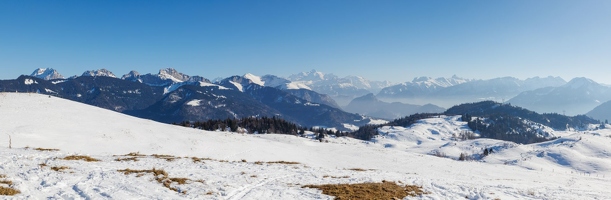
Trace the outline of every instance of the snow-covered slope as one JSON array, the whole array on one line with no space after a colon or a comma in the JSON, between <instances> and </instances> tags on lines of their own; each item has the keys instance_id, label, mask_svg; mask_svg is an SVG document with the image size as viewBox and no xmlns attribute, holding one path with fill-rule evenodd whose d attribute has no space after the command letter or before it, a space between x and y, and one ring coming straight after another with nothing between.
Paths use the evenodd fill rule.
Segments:
<instances>
[{"instance_id":1,"label":"snow-covered slope","mask_svg":"<svg viewBox=\"0 0 611 200\"><path fill-rule=\"evenodd\" d=\"M610 199L611 195L608 191L609 173L598 172L587 175L542 169L528 170L520 167L479 162L460 162L449 159L408 152L399 148L384 148L372 143L346 138L328 138L329 143L322 143L315 140L286 135L247 135L223 132L209 132L163 124L127 116L114 112L58 98L34 94L16 94L0 93L0 126L4 136L0 138L0 173L13 182L13 187L23 192L14 198L23 199L272 199L332 199L318 190L300 187L306 184L378 182L385 180L420 185L429 193L416 198L431 199L550 199ZM128 169L136 170L164 169L172 178L188 178L185 184L170 183L170 187L179 191L172 191L156 181L152 175L126 175L116 170ZM113 156L137 151L141 154L168 154L181 157L168 160L147 156L140 157L137 161L119 161L128 156ZM84 154L100 159L99 163L60 159L66 155ZM293 165L266 163L255 163L255 161L293 161L302 163ZM60 149L52 152L33 150L38 147ZM586 146L582 149L597 148L605 140ZM52 171L51 167L69 167L63 171ZM211 158L199 162L188 157ZM438 130L453 130L451 127ZM349 169L359 168L367 171Z\"/></svg>"},{"instance_id":2,"label":"snow-covered slope","mask_svg":"<svg viewBox=\"0 0 611 200\"><path fill-rule=\"evenodd\" d=\"M582 132L568 131L556 131L542 125L537 125L532 127L540 127L551 136L560 137L559 139L536 144L523 145L510 142L488 139L480 139L460 141L460 134L471 131L464 122L460 121L460 116L441 116L437 118L432 118L421 120L409 127L392 127L388 126L380 128L381 135L373 140L376 144L387 148L402 149L412 152L435 155L442 155L457 160L462 152L486 163L514 165L534 170L551 170L566 173L611 174L611 129L594 130ZM493 149L494 153L482 158L484 149Z\"/></svg>"}]
</instances>

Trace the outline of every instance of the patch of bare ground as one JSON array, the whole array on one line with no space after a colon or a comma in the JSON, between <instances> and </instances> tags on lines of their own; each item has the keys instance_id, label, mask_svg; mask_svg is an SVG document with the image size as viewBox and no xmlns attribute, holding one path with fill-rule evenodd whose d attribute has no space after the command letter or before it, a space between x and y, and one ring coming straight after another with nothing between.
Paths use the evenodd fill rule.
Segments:
<instances>
[{"instance_id":1,"label":"patch of bare ground","mask_svg":"<svg viewBox=\"0 0 611 200\"><path fill-rule=\"evenodd\" d=\"M62 159L67 160L82 160L88 162L97 162L101 160L97 159L88 156L80 155L70 155L72 156L68 156Z\"/></svg>"},{"instance_id":2,"label":"patch of bare ground","mask_svg":"<svg viewBox=\"0 0 611 200\"><path fill-rule=\"evenodd\" d=\"M0 174L0 179L1 177L0 184L0 195L9 196L13 196L21 193L19 190L12 188L13 184L13 182L9 180L4 179L7 178L6 175Z\"/></svg>"},{"instance_id":3,"label":"patch of bare ground","mask_svg":"<svg viewBox=\"0 0 611 200\"><path fill-rule=\"evenodd\" d=\"M350 176L336 176L324 175L323 178L334 178L338 179L343 178L350 178Z\"/></svg>"},{"instance_id":4,"label":"patch of bare ground","mask_svg":"<svg viewBox=\"0 0 611 200\"><path fill-rule=\"evenodd\" d=\"M195 157L191 157L191 159L192 159L194 163L201 162L203 162L205 160L213 160L209 158L201 158Z\"/></svg>"},{"instance_id":5,"label":"patch of bare ground","mask_svg":"<svg viewBox=\"0 0 611 200\"><path fill-rule=\"evenodd\" d=\"M45 148L36 148L33 150L42 151L59 151L59 149Z\"/></svg>"},{"instance_id":6,"label":"patch of bare ground","mask_svg":"<svg viewBox=\"0 0 611 200\"><path fill-rule=\"evenodd\" d=\"M402 199L408 196L414 197L428 193L422 190L422 187L414 185L410 185L402 186L390 181L383 181L380 183L368 183L346 184L309 185L305 185L304 188L315 188L321 190L323 194L334 196L336 200L360 199L377 200Z\"/></svg>"},{"instance_id":7,"label":"patch of bare ground","mask_svg":"<svg viewBox=\"0 0 611 200\"><path fill-rule=\"evenodd\" d=\"M171 155L165 155L153 154L150 156L152 156L159 159L165 159L167 161L173 161L178 158L180 157L176 157Z\"/></svg>"},{"instance_id":8,"label":"patch of bare ground","mask_svg":"<svg viewBox=\"0 0 611 200\"><path fill-rule=\"evenodd\" d=\"M168 176L168 173L163 170L152 168L154 169L148 170L133 170L128 168L123 170L118 170L116 171L121 172L126 175L135 174L137 174L136 177L140 177L144 175L145 174L152 174L157 182L162 184L165 187L176 192L186 194L187 191L181 190L179 188L173 187L171 186L172 182L180 185L185 184L191 179L183 178L172 178ZM196 182L202 182L203 184L203 180L199 180Z\"/></svg>"},{"instance_id":9,"label":"patch of bare ground","mask_svg":"<svg viewBox=\"0 0 611 200\"><path fill-rule=\"evenodd\" d=\"M367 169L357 168L351 168L347 170L358 171L369 171Z\"/></svg>"},{"instance_id":10,"label":"patch of bare ground","mask_svg":"<svg viewBox=\"0 0 611 200\"><path fill-rule=\"evenodd\" d=\"M120 161L118 162L125 161L135 161L133 162L139 161L138 158L139 157L125 157L123 158L116 158L115 161Z\"/></svg>"},{"instance_id":11,"label":"patch of bare ground","mask_svg":"<svg viewBox=\"0 0 611 200\"><path fill-rule=\"evenodd\" d=\"M61 171L70 169L69 167L65 166L53 166L55 167L51 167L51 170L58 171L58 172Z\"/></svg>"},{"instance_id":12,"label":"patch of bare ground","mask_svg":"<svg viewBox=\"0 0 611 200\"><path fill-rule=\"evenodd\" d=\"M261 165L265 163L270 164L284 164L289 165L302 164L298 162L286 161L273 161L265 162L261 161L257 161L255 162L254 163L254 164Z\"/></svg>"}]
</instances>

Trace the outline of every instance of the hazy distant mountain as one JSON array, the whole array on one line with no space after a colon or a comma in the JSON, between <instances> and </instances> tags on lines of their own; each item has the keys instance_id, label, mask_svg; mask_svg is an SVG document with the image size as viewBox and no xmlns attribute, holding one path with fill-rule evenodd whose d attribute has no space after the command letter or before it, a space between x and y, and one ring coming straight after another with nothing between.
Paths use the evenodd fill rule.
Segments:
<instances>
[{"instance_id":1,"label":"hazy distant mountain","mask_svg":"<svg viewBox=\"0 0 611 200\"><path fill-rule=\"evenodd\" d=\"M424 105L424 106L408 104L401 103L397 102L389 103L378 100L373 93L371 93L360 97L356 98L349 103L344 109L349 112L357 113L362 114L369 116L381 118L386 119L394 119L406 116L417 113L437 113L444 112L446 109L430 104Z\"/></svg>"},{"instance_id":2,"label":"hazy distant mountain","mask_svg":"<svg viewBox=\"0 0 611 200\"><path fill-rule=\"evenodd\" d=\"M559 77L549 77L541 78L537 77L524 80L511 77L506 77L483 80L469 80L454 76L451 78L439 78L435 79L429 78L417 78L410 82L405 83L385 88L378 94L379 98L390 101L413 102L419 104L423 104L430 103L443 106L450 106L467 102L475 102L485 100L491 100L500 101L507 100L515 96L524 91L551 86L559 86L567 83Z\"/></svg>"},{"instance_id":3,"label":"hazy distant mountain","mask_svg":"<svg viewBox=\"0 0 611 200\"><path fill-rule=\"evenodd\" d=\"M556 87L548 87L524 92L509 100L509 103L530 109L538 112L551 113L563 113L570 115L584 114L604 102L611 100L611 87L604 86L586 78L575 78L563 85Z\"/></svg>"},{"instance_id":4,"label":"hazy distant mountain","mask_svg":"<svg viewBox=\"0 0 611 200\"><path fill-rule=\"evenodd\" d=\"M611 120L611 100L606 102L605 102L597 106L586 114L586 115L595 119L603 121L607 121Z\"/></svg>"},{"instance_id":5,"label":"hazy distant mountain","mask_svg":"<svg viewBox=\"0 0 611 200\"><path fill-rule=\"evenodd\" d=\"M352 99L370 93L376 93L383 88L391 85L391 83L387 81L371 81L358 76L349 76L342 78L332 74L326 74L313 70L309 72L303 72L289 76L287 79L294 83L305 85L312 89L312 90L322 94L326 94L332 97L341 105L347 105Z\"/></svg>"},{"instance_id":6,"label":"hazy distant mountain","mask_svg":"<svg viewBox=\"0 0 611 200\"><path fill-rule=\"evenodd\" d=\"M407 82L396 85L390 86L382 89L377 95L382 97L401 98L409 98L427 96L432 94L444 88L465 83L471 81L471 80L454 76L450 78L444 78L442 77L434 79L430 77L422 77L414 78L411 82Z\"/></svg>"},{"instance_id":7,"label":"hazy distant mountain","mask_svg":"<svg viewBox=\"0 0 611 200\"><path fill-rule=\"evenodd\" d=\"M34 70L30 76L38 78L45 80L62 79L64 79L65 78L54 69L52 68L37 68L39 69Z\"/></svg>"}]
</instances>

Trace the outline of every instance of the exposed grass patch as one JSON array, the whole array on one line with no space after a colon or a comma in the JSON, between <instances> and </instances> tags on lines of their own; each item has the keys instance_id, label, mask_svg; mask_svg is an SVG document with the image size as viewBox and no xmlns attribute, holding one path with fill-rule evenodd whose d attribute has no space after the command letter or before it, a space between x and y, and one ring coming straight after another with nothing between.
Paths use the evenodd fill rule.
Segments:
<instances>
[{"instance_id":1,"label":"exposed grass patch","mask_svg":"<svg viewBox=\"0 0 611 200\"><path fill-rule=\"evenodd\" d=\"M87 162L97 162L101 160L97 159L88 156L80 155L70 155L72 156L68 156L62 159L67 160L83 160Z\"/></svg>"},{"instance_id":2,"label":"exposed grass patch","mask_svg":"<svg viewBox=\"0 0 611 200\"><path fill-rule=\"evenodd\" d=\"M186 194L186 191L182 191L178 188L174 187L171 186L172 182L180 185L185 184L191 179L183 178L171 178L167 175L169 174L163 170L156 169L154 168L151 170L134 170L127 168L128 169L120 170L116 171L121 172L125 174L125 175L136 174L138 175L135 177L140 177L144 175L145 174L153 174L154 178L157 182L162 184L165 187L176 192ZM200 181L203 183L203 180L197 180Z\"/></svg>"},{"instance_id":3,"label":"exposed grass patch","mask_svg":"<svg viewBox=\"0 0 611 200\"><path fill-rule=\"evenodd\" d=\"M368 171L368 170L360 168L352 168L347 170L358 171Z\"/></svg>"},{"instance_id":4,"label":"exposed grass patch","mask_svg":"<svg viewBox=\"0 0 611 200\"><path fill-rule=\"evenodd\" d=\"M59 151L59 149L44 148L36 148L33 150L42 151Z\"/></svg>"},{"instance_id":5,"label":"exposed grass patch","mask_svg":"<svg viewBox=\"0 0 611 200\"><path fill-rule=\"evenodd\" d=\"M0 180L0 184L4 184L9 185L9 186L13 184L13 182L9 180Z\"/></svg>"},{"instance_id":6,"label":"exposed grass patch","mask_svg":"<svg viewBox=\"0 0 611 200\"><path fill-rule=\"evenodd\" d=\"M391 199L402 199L408 196L414 197L427 193L422 190L422 187L413 185L401 186L396 184L395 182L384 181L381 183L369 183L347 184L338 184L316 185L305 185L304 188L314 188L322 190L325 195L335 196L335 200L356 199L386 200Z\"/></svg>"},{"instance_id":7,"label":"exposed grass patch","mask_svg":"<svg viewBox=\"0 0 611 200\"><path fill-rule=\"evenodd\" d=\"M266 163L269 164L284 164L289 165L300 164L302 164L298 162L286 161L273 161L265 162L261 161L257 161L253 163L256 163L254 164L261 165Z\"/></svg>"},{"instance_id":8,"label":"exposed grass patch","mask_svg":"<svg viewBox=\"0 0 611 200\"><path fill-rule=\"evenodd\" d=\"M335 179L344 178L350 178L350 176L336 176L324 175L323 178L337 178Z\"/></svg>"},{"instance_id":9,"label":"exposed grass patch","mask_svg":"<svg viewBox=\"0 0 611 200\"><path fill-rule=\"evenodd\" d=\"M9 180L0 180L0 184L3 184L7 186L0 185L0 195L11 196L21 193L19 190L10 187L13 185L13 182ZM4 179L8 177L7 176L3 174L0 174L0 178Z\"/></svg>"},{"instance_id":10,"label":"exposed grass patch","mask_svg":"<svg viewBox=\"0 0 611 200\"><path fill-rule=\"evenodd\" d=\"M213 160L209 158L201 158L195 157L191 157L191 159L192 159L194 163L201 162L203 162L205 160Z\"/></svg>"},{"instance_id":11,"label":"exposed grass patch","mask_svg":"<svg viewBox=\"0 0 611 200\"><path fill-rule=\"evenodd\" d=\"M139 157L126 157L124 158L116 158L115 161L120 161L118 162L125 161L135 161L133 162L139 161L138 158Z\"/></svg>"},{"instance_id":12,"label":"exposed grass patch","mask_svg":"<svg viewBox=\"0 0 611 200\"><path fill-rule=\"evenodd\" d=\"M9 187L0 186L0 195L11 196L13 196L21 193L20 191Z\"/></svg>"},{"instance_id":13,"label":"exposed grass patch","mask_svg":"<svg viewBox=\"0 0 611 200\"><path fill-rule=\"evenodd\" d=\"M173 161L178 158L179 157L177 157L170 155L166 155L152 154L154 155L150 155L152 156L159 159L164 159L169 162L169 161Z\"/></svg>"},{"instance_id":14,"label":"exposed grass patch","mask_svg":"<svg viewBox=\"0 0 611 200\"><path fill-rule=\"evenodd\" d=\"M65 166L55 166L50 168L52 169L50 170L59 171L57 172L65 170L70 169L69 167Z\"/></svg>"},{"instance_id":15,"label":"exposed grass patch","mask_svg":"<svg viewBox=\"0 0 611 200\"><path fill-rule=\"evenodd\" d=\"M133 152L129 153L123 156L141 157L146 157L146 155L142 154L141 154L138 152Z\"/></svg>"}]
</instances>

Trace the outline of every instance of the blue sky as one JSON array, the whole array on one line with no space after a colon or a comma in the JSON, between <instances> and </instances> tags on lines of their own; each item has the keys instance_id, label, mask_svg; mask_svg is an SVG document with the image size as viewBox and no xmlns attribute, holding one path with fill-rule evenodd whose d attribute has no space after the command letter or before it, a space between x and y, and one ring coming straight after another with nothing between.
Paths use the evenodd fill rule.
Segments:
<instances>
[{"instance_id":1,"label":"blue sky","mask_svg":"<svg viewBox=\"0 0 611 200\"><path fill-rule=\"evenodd\" d=\"M105 68L120 76L133 69L142 73L155 73L161 68L171 67L188 74L212 78L251 73L259 75L270 74L284 76L312 69L341 76L358 75L370 79L403 82L418 76L446 77L456 75L463 77L484 79L505 76L524 78L536 76L561 76L567 80L581 75L603 83L611 84L611 1L603 0L581 1L546 0L534 1L418 1L339 1L293 1L275 0L253 1L35 1L0 1L0 79L11 79L23 74L29 74L36 68L54 68L66 76L79 75L86 70Z\"/></svg>"}]
</instances>

